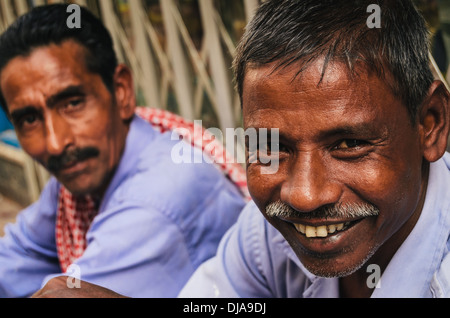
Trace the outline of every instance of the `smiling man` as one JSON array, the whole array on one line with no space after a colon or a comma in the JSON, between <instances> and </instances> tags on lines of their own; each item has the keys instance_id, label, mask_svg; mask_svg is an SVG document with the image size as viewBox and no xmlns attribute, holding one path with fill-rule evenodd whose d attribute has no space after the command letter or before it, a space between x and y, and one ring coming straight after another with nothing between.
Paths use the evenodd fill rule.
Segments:
<instances>
[{"instance_id":1,"label":"smiling man","mask_svg":"<svg viewBox=\"0 0 450 318\"><path fill-rule=\"evenodd\" d=\"M0 239L0 297L27 297L39 290L51 277L71 274L86 281L107 287L127 296L140 297L175 297L195 269L204 261L214 255L221 236L236 220L245 203L243 196L237 187L213 164L175 164L171 158L171 151L178 141L171 140L171 132L162 133L162 121L170 121L173 116L161 111L153 113L161 124L153 125L136 115L136 104L131 71L124 65L117 63L110 35L98 19L85 9L81 9L81 28L67 28L67 5L50 5L36 8L16 21L0 38L0 102L12 119L23 150L49 170L53 175L38 201L20 213L15 224L6 227L4 237ZM192 150L195 162L204 155L200 149ZM73 286L62 276L66 288ZM179 119L169 124L175 126L183 121Z\"/></svg>"},{"instance_id":2,"label":"smiling man","mask_svg":"<svg viewBox=\"0 0 450 318\"><path fill-rule=\"evenodd\" d=\"M248 183L253 202L248 205L233 228L226 234L215 257L201 266L182 291L180 297L434 297L449 296L450 258L448 254L450 243L450 156L445 152L449 131L449 94L441 81L434 81L428 62L428 36L424 21L409 0L376 1L381 9L381 28L369 28L367 9L374 1L322 1L302 0L270 1L264 3L248 27L238 49L235 65L237 87L240 92L245 129L279 129L279 146L270 154L279 158L279 169L271 174L263 173L263 162L249 162L247 166ZM260 154L248 153L253 158Z\"/></svg>"}]
</instances>

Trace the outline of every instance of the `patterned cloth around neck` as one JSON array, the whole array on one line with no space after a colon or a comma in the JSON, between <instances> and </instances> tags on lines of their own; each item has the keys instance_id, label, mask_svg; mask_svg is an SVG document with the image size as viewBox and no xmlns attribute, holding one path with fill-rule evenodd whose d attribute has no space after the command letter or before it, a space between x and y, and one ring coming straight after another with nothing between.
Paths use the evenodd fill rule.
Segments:
<instances>
[{"instance_id":1,"label":"patterned cloth around neck","mask_svg":"<svg viewBox=\"0 0 450 318\"><path fill-rule=\"evenodd\" d=\"M212 159L218 169L237 186L244 198L248 201L250 198L247 187L246 177L244 168L232 158L229 157L226 151L220 143L202 127L199 127L181 117L167 111L152 108L138 107L135 114L147 121L156 129L163 133L169 131L176 131L185 141L198 148L202 149L205 155ZM89 195L85 196L74 196L62 185L59 194L55 236L58 256L62 272L66 272L69 266L77 259L82 256L87 246L86 235L91 224L98 211L97 210L98 205Z\"/></svg>"},{"instance_id":2,"label":"patterned cloth around neck","mask_svg":"<svg viewBox=\"0 0 450 318\"><path fill-rule=\"evenodd\" d=\"M86 238L86 234L93 219L97 213L96 205L93 199L89 196L85 196L75 197L62 185L59 192L58 205L58 210L56 224L56 242L59 260L62 272L66 272L67 268L77 259L82 256L87 246Z\"/></svg>"}]
</instances>

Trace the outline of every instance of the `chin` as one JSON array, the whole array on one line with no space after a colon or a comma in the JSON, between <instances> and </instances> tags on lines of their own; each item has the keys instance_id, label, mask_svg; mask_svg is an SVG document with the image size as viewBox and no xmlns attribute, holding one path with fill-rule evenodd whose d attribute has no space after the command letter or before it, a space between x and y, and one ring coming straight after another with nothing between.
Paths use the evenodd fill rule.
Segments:
<instances>
[{"instance_id":1,"label":"chin","mask_svg":"<svg viewBox=\"0 0 450 318\"><path fill-rule=\"evenodd\" d=\"M60 181L64 186L72 195L76 196L80 196L93 194L98 192L101 187L98 182L94 182L86 180L81 180L81 178L79 178L79 179L66 182Z\"/></svg>"},{"instance_id":2,"label":"chin","mask_svg":"<svg viewBox=\"0 0 450 318\"><path fill-rule=\"evenodd\" d=\"M329 278L339 278L348 276L358 271L370 260L377 250L379 248L375 247L370 249L369 252L362 256L355 255L350 251L344 252L339 256L334 257L330 255L325 256L323 255L310 255L312 254L305 255L304 251L296 252L297 256L308 271L312 274L320 277Z\"/></svg>"},{"instance_id":3,"label":"chin","mask_svg":"<svg viewBox=\"0 0 450 318\"><path fill-rule=\"evenodd\" d=\"M354 273L360 269L365 264L367 260L364 260L359 263L355 264L351 264L344 266L339 266L331 264L326 265L322 263L323 264L306 265L304 264L308 271L314 275L321 277L328 278L339 278L348 276Z\"/></svg>"},{"instance_id":4,"label":"chin","mask_svg":"<svg viewBox=\"0 0 450 318\"><path fill-rule=\"evenodd\" d=\"M95 193L97 190L97 188L91 187L81 187L68 185L64 185L67 190L73 195L76 196L80 196L89 195Z\"/></svg>"}]
</instances>

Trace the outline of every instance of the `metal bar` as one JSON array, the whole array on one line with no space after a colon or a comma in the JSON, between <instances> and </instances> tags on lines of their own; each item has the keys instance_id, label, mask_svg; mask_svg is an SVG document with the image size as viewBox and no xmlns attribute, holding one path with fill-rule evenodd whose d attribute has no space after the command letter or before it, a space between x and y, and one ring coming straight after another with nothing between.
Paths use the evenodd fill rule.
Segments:
<instances>
[{"instance_id":1,"label":"metal bar","mask_svg":"<svg viewBox=\"0 0 450 318\"><path fill-rule=\"evenodd\" d=\"M7 28L6 19L3 18L4 12L3 14L3 10L0 5L0 34L4 32Z\"/></svg>"},{"instance_id":2,"label":"metal bar","mask_svg":"<svg viewBox=\"0 0 450 318\"><path fill-rule=\"evenodd\" d=\"M88 5L87 6L87 1L85 0L76 0L76 3L80 5L80 6L87 7Z\"/></svg>"},{"instance_id":3,"label":"metal bar","mask_svg":"<svg viewBox=\"0 0 450 318\"><path fill-rule=\"evenodd\" d=\"M114 48L117 55L119 61L124 62L124 57L121 49L119 43L118 35L116 29L115 19L114 19L116 15L114 11L113 4L112 0L103 0L98 2L99 4L102 18L105 25L109 30L113 39L114 43Z\"/></svg>"},{"instance_id":4,"label":"metal bar","mask_svg":"<svg viewBox=\"0 0 450 318\"><path fill-rule=\"evenodd\" d=\"M153 61L153 57L149 46L144 27L141 13L144 9L140 0L129 0L132 30L134 35L134 41L135 45L134 49L142 72L143 81L141 86L147 105L157 108L161 108L161 100L159 94L159 88L158 81L156 77L156 69Z\"/></svg>"},{"instance_id":5,"label":"metal bar","mask_svg":"<svg viewBox=\"0 0 450 318\"><path fill-rule=\"evenodd\" d=\"M41 6L45 4L45 0L33 0L33 5L34 7L39 6Z\"/></svg>"},{"instance_id":6,"label":"metal bar","mask_svg":"<svg viewBox=\"0 0 450 318\"><path fill-rule=\"evenodd\" d=\"M218 116L221 128L224 132L226 128L234 128L235 124L233 119L232 108L232 102L231 81L227 72L228 68L226 65L221 45L219 29L215 21L215 11L213 4L210 0L199 0L201 14L206 43L208 47L209 65L213 79L218 106Z\"/></svg>"},{"instance_id":7,"label":"metal bar","mask_svg":"<svg viewBox=\"0 0 450 318\"><path fill-rule=\"evenodd\" d=\"M29 9L28 10L28 5L26 0L15 0L17 12L18 16L20 16L26 13Z\"/></svg>"},{"instance_id":8,"label":"metal bar","mask_svg":"<svg viewBox=\"0 0 450 318\"><path fill-rule=\"evenodd\" d=\"M172 13L176 24L178 28L182 39L187 48L188 53L201 85L203 85L206 93L209 97L214 109L219 113L219 107L217 103L217 97L210 79L204 62L204 58L201 57L195 46L193 42L178 10L175 7ZM202 52L202 54L207 54L207 52Z\"/></svg>"},{"instance_id":9,"label":"metal bar","mask_svg":"<svg viewBox=\"0 0 450 318\"><path fill-rule=\"evenodd\" d=\"M16 17L15 16L12 7L11 9L11 5L10 1L8 1L2 0L4 1L0 1L1 8L3 15L5 27L7 27L13 23Z\"/></svg>"},{"instance_id":10,"label":"metal bar","mask_svg":"<svg viewBox=\"0 0 450 318\"><path fill-rule=\"evenodd\" d=\"M194 109L192 92L191 77L188 73L187 63L186 59L175 20L173 15L173 11L177 10L173 1L174 0L160 0L161 9L163 16L166 34L167 44L167 48L172 65L173 70L175 75L173 85L174 83L174 90L177 98L180 115L187 119L192 120L194 116L193 109Z\"/></svg>"},{"instance_id":11,"label":"metal bar","mask_svg":"<svg viewBox=\"0 0 450 318\"><path fill-rule=\"evenodd\" d=\"M448 92L449 91L450 93L450 88L448 83L447 81L440 70L431 52L428 53L431 67L431 69L435 77L435 79L438 79L442 81Z\"/></svg>"},{"instance_id":12,"label":"metal bar","mask_svg":"<svg viewBox=\"0 0 450 318\"><path fill-rule=\"evenodd\" d=\"M120 25L119 17L115 16L112 19L115 25L118 26L115 30L117 33L117 44L121 49L122 47L125 54L123 57L129 64L134 77L136 86L142 87L143 79L143 74L137 58L130 44L124 29Z\"/></svg>"},{"instance_id":13,"label":"metal bar","mask_svg":"<svg viewBox=\"0 0 450 318\"><path fill-rule=\"evenodd\" d=\"M222 19L217 11L216 11L214 17L215 15L215 21L219 29L219 31L227 49L229 53L233 58L235 55L236 48L224 24L223 23Z\"/></svg>"},{"instance_id":14,"label":"metal bar","mask_svg":"<svg viewBox=\"0 0 450 318\"><path fill-rule=\"evenodd\" d=\"M166 105L167 101L168 90L169 84L173 82L173 73L171 69L170 61L160 44L157 33L154 28L149 19L141 17L145 30L150 41L151 46L156 55L157 60L162 73L161 78L160 93L159 93L161 105L162 106ZM141 16L144 16L144 11L141 11Z\"/></svg>"},{"instance_id":15,"label":"metal bar","mask_svg":"<svg viewBox=\"0 0 450 318\"><path fill-rule=\"evenodd\" d=\"M259 0L244 0L244 5L247 21L248 22L252 19L255 13L255 12L259 6L260 5Z\"/></svg>"}]
</instances>

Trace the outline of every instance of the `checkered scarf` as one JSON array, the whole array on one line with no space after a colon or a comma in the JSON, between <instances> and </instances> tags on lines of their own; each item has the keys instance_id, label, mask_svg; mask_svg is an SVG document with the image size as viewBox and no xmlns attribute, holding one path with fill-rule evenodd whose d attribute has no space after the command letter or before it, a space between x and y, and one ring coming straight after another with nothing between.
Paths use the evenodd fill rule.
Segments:
<instances>
[{"instance_id":1,"label":"checkered scarf","mask_svg":"<svg viewBox=\"0 0 450 318\"><path fill-rule=\"evenodd\" d=\"M244 198L248 201L250 197L248 192L245 171L241 165L236 163L234 159L229 157L228 153L218 141L202 127L197 126L181 117L167 111L150 108L138 107L135 114L147 121L156 129L163 133L169 131L176 131L187 142L196 147L201 149L215 164L218 169L237 186ZM98 203L90 196L74 196L62 185L59 194L55 236L58 256L62 272L65 272L72 263L77 259L82 256L87 246L86 234L92 222L98 211Z\"/></svg>"}]
</instances>

